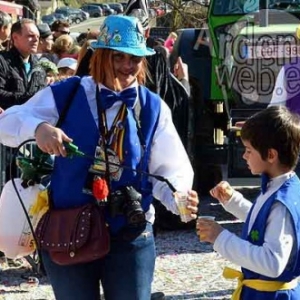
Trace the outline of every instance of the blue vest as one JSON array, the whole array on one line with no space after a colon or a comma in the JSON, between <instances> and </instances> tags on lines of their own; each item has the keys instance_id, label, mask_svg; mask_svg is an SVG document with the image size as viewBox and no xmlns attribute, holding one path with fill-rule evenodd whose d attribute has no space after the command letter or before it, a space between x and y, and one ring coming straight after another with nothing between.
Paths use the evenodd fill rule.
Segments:
<instances>
[{"instance_id":1,"label":"blue vest","mask_svg":"<svg viewBox=\"0 0 300 300\"><path fill-rule=\"evenodd\" d=\"M286 206L292 217L296 238L294 242L298 250L298 254L292 264L287 267L279 277L275 278L267 277L244 268L242 270L245 279L258 279L270 281L279 281L288 282L300 275L300 228L300 182L298 176L293 176L283 184L278 191L271 195L269 199L265 202L256 218L249 235L248 234L249 221L254 205L253 205L245 223L242 234L242 238L250 242L255 245L261 246L264 242L265 231L267 223L267 219L270 213L271 208L275 201L279 201ZM299 286L296 289L292 290L272 292L262 292L256 291L247 287L243 287L241 299L245 300L248 299L250 300L255 299L259 300L288 299L300 299L300 291ZM255 230L256 232L255 238L250 235Z\"/></svg>"},{"instance_id":2,"label":"blue vest","mask_svg":"<svg viewBox=\"0 0 300 300\"><path fill-rule=\"evenodd\" d=\"M62 124L61 128L67 135L73 139L73 143L79 147L79 150L90 156L94 156L96 147L100 137L99 130L90 110L84 89L80 84L80 77L73 77L53 85L51 87L59 114L61 113L65 106L69 95L77 86L78 88L65 118ZM134 169L147 172L152 141L157 125L159 117L161 105L161 100L159 96L149 91L147 88L140 86L138 91L141 109L139 118L141 126L141 130L146 146L143 153L134 116L134 112L128 108L128 114L123 124L125 131L123 146L123 152L124 158L123 165ZM60 208L76 207L96 200L93 197L82 192L88 174L88 170L93 162L91 159L79 157L70 158L56 157L54 167L51 179L51 192L55 207ZM144 211L147 211L152 201L152 186L148 180L148 177L124 168L119 181L112 181L112 191L116 190L119 186L131 185L143 195L142 205ZM126 224L125 217L121 215L111 218L107 212L107 221L112 232L116 232Z\"/></svg>"}]
</instances>

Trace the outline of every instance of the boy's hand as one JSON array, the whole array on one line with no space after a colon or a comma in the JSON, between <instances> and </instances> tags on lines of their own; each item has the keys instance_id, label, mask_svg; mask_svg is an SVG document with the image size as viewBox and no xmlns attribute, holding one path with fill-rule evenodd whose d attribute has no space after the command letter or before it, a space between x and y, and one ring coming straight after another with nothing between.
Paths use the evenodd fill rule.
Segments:
<instances>
[{"instance_id":1,"label":"boy's hand","mask_svg":"<svg viewBox=\"0 0 300 300\"><path fill-rule=\"evenodd\" d=\"M210 191L211 196L215 198L221 202L222 204L226 204L231 197L232 197L234 190L227 181L222 181L218 184L212 189Z\"/></svg>"},{"instance_id":2,"label":"boy's hand","mask_svg":"<svg viewBox=\"0 0 300 300\"><path fill-rule=\"evenodd\" d=\"M214 221L206 219L198 219L196 225L197 234L202 242L209 242L213 244L217 238L220 233L224 230L224 228Z\"/></svg>"}]
</instances>

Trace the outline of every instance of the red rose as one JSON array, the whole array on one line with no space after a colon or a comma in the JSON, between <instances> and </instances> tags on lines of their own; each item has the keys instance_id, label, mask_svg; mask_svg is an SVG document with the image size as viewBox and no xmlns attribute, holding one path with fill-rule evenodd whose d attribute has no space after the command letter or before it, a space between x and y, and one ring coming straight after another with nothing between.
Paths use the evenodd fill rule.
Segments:
<instances>
[{"instance_id":1,"label":"red rose","mask_svg":"<svg viewBox=\"0 0 300 300\"><path fill-rule=\"evenodd\" d=\"M93 187L92 189L93 195L98 201L102 201L106 200L107 197L109 192L107 183L105 179L98 177L96 177L93 182Z\"/></svg>"}]
</instances>

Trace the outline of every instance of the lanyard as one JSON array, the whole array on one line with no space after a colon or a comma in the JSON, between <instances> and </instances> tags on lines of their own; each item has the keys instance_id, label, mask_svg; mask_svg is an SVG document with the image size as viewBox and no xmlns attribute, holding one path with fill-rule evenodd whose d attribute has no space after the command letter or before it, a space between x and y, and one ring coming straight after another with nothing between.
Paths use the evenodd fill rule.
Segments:
<instances>
[{"instance_id":1,"label":"lanyard","mask_svg":"<svg viewBox=\"0 0 300 300\"><path fill-rule=\"evenodd\" d=\"M122 105L113 121L111 128L108 130L107 120L105 110L103 109L100 94L98 86L96 89L96 99L98 118L98 127L102 137L103 141L107 145L109 145L109 142L116 129L118 122L120 119L125 117L126 105L124 104Z\"/></svg>"},{"instance_id":2,"label":"lanyard","mask_svg":"<svg viewBox=\"0 0 300 300\"><path fill-rule=\"evenodd\" d=\"M106 117L105 110L102 108L100 95L99 91L99 87L97 85L96 90L96 100L98 119L98 129L100 133L102 140L103 147L105 159L106 168L105 173L105 178L109 187L110 192L112 190L111 185L111 181L109 168L110 168L109 164L108 153L108 147L106 139L107 125L107 119Z\"/></svg>"},{"instance_id":3,"label":"lanyard","mask_svg":"<svg viewBox=\"0 0 300 300\"><path fill-rule=\"evenodd\" d=\"M106 164L106 177L109 178L109 166L108 153L108 149L113 142L118 142L111 138L116 136L116 131L118 126L118 122L122 119L124 122L127 112L125 103L122 105L117 114L109 131L108 129L107 120L105 111L102 106L101 98L99 88L97 85L96 90L96 101L98 117L98 126L100 134L101 134L104 151ZM138 169L142 169L143 161L146 148L146 143L143 135L141 129L139 118L140 117L136 115L136 111L133 111L133 116L136 123L138 137L140 142L141 147L141 151L140 168ZM140 111L140 106L139 102L137 105Z\"/></svg>"}]
</instances>

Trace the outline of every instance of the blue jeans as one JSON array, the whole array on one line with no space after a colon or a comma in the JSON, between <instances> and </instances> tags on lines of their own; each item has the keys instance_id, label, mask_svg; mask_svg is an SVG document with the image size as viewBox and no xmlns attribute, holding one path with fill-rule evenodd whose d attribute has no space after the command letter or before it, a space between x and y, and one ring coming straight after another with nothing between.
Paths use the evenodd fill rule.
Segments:
<instances>
[{"instance_id":1,"label":"blue jeans","mask_svg":"<svg viewBox=\"0 0 300 300\"><path fill-rule=\"evenodd\" d=\"M42 256L43 262L55 294L56 300L100 300L100 293L99 282L100 280L104 291L105 300L149 300L151 295L151 285L153 278L155 259L155 247L152 226L152 224L148 223L142 227L138 227L127 228L116 236L111 236L111 248L109 254L103 258L89 263L66 266L61 266L54 263L50 258L47 252L43 251Z\"/></svg>"}]
</instances>

